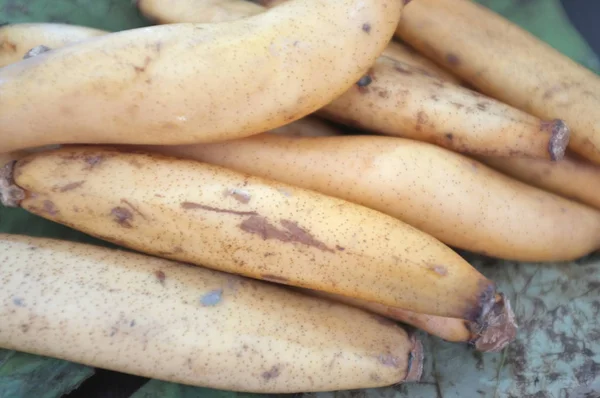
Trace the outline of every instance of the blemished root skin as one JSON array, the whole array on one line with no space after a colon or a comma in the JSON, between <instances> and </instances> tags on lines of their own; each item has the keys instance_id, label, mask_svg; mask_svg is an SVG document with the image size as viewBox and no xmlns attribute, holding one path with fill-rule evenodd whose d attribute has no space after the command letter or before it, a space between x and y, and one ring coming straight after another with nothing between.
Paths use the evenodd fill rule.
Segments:
<instances>
[{"instance_id":1,"label":"blemished root skin","mask_svg":"<svg viewBox=\"0 0 600 398\"><path fill-rule=\"evenodd\" d=\"M505 297L503 293L497 295L495 303L485 317L483 324L476 326L481 329L473 331L478 337L473 343L477 350L483 352L496 352L500 351L507 345L516 338L518 326L508 298Z\"/></svg>"},{"instance_id":2,"label":"blemished root skin","mask_svg":"<svg viewBox=\"0 0 600 398\"><path fill-rule=\"evenodd\" d=\"M548 123L546 128L550 131L551 137L548 148L551 161L557 161L563 159L570 139L570 130L564 121L556 119Z\"/></svg>"}]
</instances>

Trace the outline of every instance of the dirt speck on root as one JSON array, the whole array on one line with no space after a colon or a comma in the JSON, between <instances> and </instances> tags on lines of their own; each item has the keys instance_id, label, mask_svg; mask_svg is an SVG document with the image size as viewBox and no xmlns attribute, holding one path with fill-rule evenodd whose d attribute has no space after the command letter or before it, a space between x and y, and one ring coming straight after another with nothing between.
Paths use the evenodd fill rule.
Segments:
<instances>
[{"instance_id":1,"label":"dirt speck on root","mask_svg":"<svg viewBox=\"0 0 600 398\"><path fill-rule=\"evenodd\" d=\"M371 84L373 80L371 76L367 74L360 79L359 80L356 84L358 88L361 93L366 93L369 91L367 87Z\"/></svg>"},{"instance_id":2,"label":"dirt speck on root","mask_svg":"<svg viewBox=\"0 0 600 398\"><path fill-rule=\"evenodd\" d=\"M39 45L32 48L25 53L23 57L24 60L30 58L34 57L46 52L51 51L51 48L47 46L43 45Z\"/></svg>"},{"instance_id":3,"label":"dirt speck on root","mask_svg":"<svg viewBox=\"0 0 600 398\"><path fill-rule=\"evenodd\" d=\"M364 23L362 26L362 30L366 33L370 33L371 31L371 25L368 23Z\"/></svg>"},{"instance_id":4,"label":"dirt speck on root","mask_svg":"<svg viewBox=\"0 0 600 398\"><path fill-rule=\"evenodd\" d=\"M225 196L230 196L232 197L239 202L245 204L249 203L251 199L251 196L249 192L245 190L236 188L232 188L234 189L229 189L225 191Z\"/></svg>"},{"instance_id":5,"label":"dirt speck on root","mask_svg":"<svg viewBox=\"0 0 600 398\"><path fill-rule=\"evenodd\" d=\"M202 306L206 307L210 307L215 306L221 302L222 300L222 296L223 290L221 289L217 289L209 292L202 296L200 299Z\"/></svg>"},{"instance_id":6,"label":"dirt speck on root","mask_svg":"<svg viewBox=\"0 0 600 398\"><path fill-rule=\"evenodd\" d=\"M25 304L23 299L18 297L13 297L13 301L12 299L14 305L20 307L25 307Z\"/></svg>"}]
</instances>

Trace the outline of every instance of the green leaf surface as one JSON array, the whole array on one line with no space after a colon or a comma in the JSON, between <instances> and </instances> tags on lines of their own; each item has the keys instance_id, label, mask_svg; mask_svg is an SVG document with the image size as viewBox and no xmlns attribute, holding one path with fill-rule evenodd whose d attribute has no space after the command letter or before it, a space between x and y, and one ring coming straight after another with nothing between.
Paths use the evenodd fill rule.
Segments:
<instances>
[{"instance_id":1,"label":"green leaf surface","mask_svg":"<svg viewBox=\"0 0 600 398\"><path fill-rule=\"evenodd\" d=\"M93 375L94 369L66 361L5 350L1 350L0 355L0 397L13 398L50 398L59 397L78 387L84 380Z\"/></svg>"},{"instance_id":2,"label":"green leaf surface","mask_svg":"<svg viewBox=\"0 0 600 398\"><path fill-rule=\"evenodd\" d=\"M465 346L447 343L419 332L426 350L425 370L422 382L378 389L312 394L305 395L324 397L408 397L415 398L444 397L595 397L600 395L600 262L600 256L590 257L570 264L528 264L496 261L470 255L469 260L497 284L511 299L520 327L517 340L503 352L495 354L480 354ZM65 22L114 31L149 25L128 0L0 0L0 22ZM45 398L59 397L71 390L93 374L92 368L70 362L6 350L0 350L0 398L40 397ZM568 56L593 70L600 71L598 59L568 21L557 0L478 0L484 4L517 23ZM0 206L0 232L16 233L92 243L109 247L113 245L17 209L8 209ZM241 394L151 380L134 394L133 398L252 398L259 394Z\"/></svg>"},{"instance_id":3,"label":"green leaf surface","mask_svg":"<svg viewBox=\"0 0 600 398\"><path fill-rule=\"evenodd\" d=\"M263 396L259 394L238 393L206 388L193 387L174 383L163 382L156 380L150 380L142 387L131 396L131 398L257 398Z\"/></svg>"},{"instance_id":4,"label":"green leaf surface","mask_svg":"<svg viewBox=\"0 0 600 398\"><path fill-rule=\"evenodd\" d=\"M527 30L559 51L585 66L600 73L600 61L587 43L571 24L559 0L478 0L478 2L497 12Z\"/></svg>"}]
</instances>

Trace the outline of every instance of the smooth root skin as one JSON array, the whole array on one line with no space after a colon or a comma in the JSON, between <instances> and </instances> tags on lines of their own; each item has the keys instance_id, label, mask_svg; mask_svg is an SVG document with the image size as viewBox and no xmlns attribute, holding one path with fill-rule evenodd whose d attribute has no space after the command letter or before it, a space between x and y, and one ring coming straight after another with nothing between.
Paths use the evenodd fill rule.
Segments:
<instances>
[{"instance_id":1,"label":"smooth root skin","mask_svg":"<svg viewBox=\"0 0 600 398\"><path fill-rule=\"evenodd\" d=\"M342 296L320 291L305 289L298 289L302 293L342 303L369 311L383 316L387 318L399 321L451 342L471 344L477 351L488 352L497 352L503 349L516 338L517 325L508 299L503 296L498 296L495 310L502 315L496 322L487 324L484 329L478 329L476 325L461 319L440 317L418 313L350 297Z\"/></svg>"},{"instance_id":2,"label":"smooth root skin","mask_svg":"<svg viewBox=\"0 0 600 398\"><path fill-rule=\"evenodd\" d=\"M397 325L357 309L296 293L272 284L147 256L78 243L23 236L0 234L0 314L3 326L0 330L0 347L63 359L107 369L180 383L228 390L272 393L322 391L377 387L419 379L422 365L422 351L420 343Z\"/></svg>"},{"instance_id":3,"label":"smooth root skin","mask_svg":"<svg viewBox=\"0 0 600 398\"><path fill-rule=\"evenodd\" d=\"M90 37L110 33L100 30L64 24L32 23L30 24L19 24L0 26L0 66L4 66L3 61L7 64L20 61L29 49L48 43L52 50L72 44ZM290 136L324 136L339 135L343 133L331 124L313 116L307 116L300 119L271 130L272 133ZM261 12L265 9L258 5L244 1L244 3L259 8ZM2 154L0 154L0 167L7 163L2 161ZM14 44L15 50L9 54L6 48L11 49ZM163 5L164 1L156 2L155 6ZM184 4L176 0L175 5ZM221 2L214 0L215 5ZM12 43L7 47L4 43ZM186 2L190 4L195 2ZM146 0L145 4L149 4Z\"/></svg>"},{"instance_id":4,"label":"smooth root skin","mask_svg":"<svg viewBox=\"0 0 600 398\"><path fill-rule=\"evenodd\" d=\"M155 23L161 24L178 23L209 23L228 22L259 14L264 12L264 7L249 1L240 0L137 0L137 7L144 16Z\"/></svg>"},{"instance_id":5,"label":"smooth root skin","mask_svg":"<svg viewBox=\"0 0 600 398\"><path fill-rule=\"evenodd\" d=\"M279 2L264 2L260 5L246 0L138 0L138 8L146 17L158 23L209 23L231 21L248 17L265 11L269 8L279 4ZM444 79L459 84L459 79L404 44L391 40L383 52L385 56L420 67L434 75Z\"/></svg>"},{"instance_id":6,"label":"smooth root skin","mask_svg":"<svg viewBox=\"0 0 600 398\"><path fill-rule=\"evenodd\" d=\"M600 248L600 211L591 208L517 181L464 156L430 144L400 138L376 136L352 136L309 138L289 138L263 134L254 137L216 144L181 146L133 147L171 156L196 160L315 191L365 206L390 215L403 221L451 246L500 258L524 261L552 261L573 260Z\"/></svg>"},{"instance_id":7,"label":"smooth root skin","mask_svg":"<svg viewBox=\"0 0 600 398\"><path fill-rule=\"evenodd\" d=\"M40 45L44 45L52 49L75 43L89 38L106 34L108 32L101 30L82 26L56 23L15 23L0 26L0 67L2 67L20 61L30 49Z\"/></svg>"},{"instance_id":8,"label":"smooth root skin","mask_svg":"<svg viewBox=\"0 0 600 398\"><path fill-rule=\"evenodd\" d=\"M256 134L284 125L313 112L340 95L359 79L384 49L392 36L404 4L399 0L342 0L331 2L316 0L294 0L272 10L239 21L211 24L178 24L154 26L112 33L48 52L0 69L0 139L3 151L50 144L82 143L177 144L219 141Z\"/></svg>"},{"instance_id":9,"label":"smooth root skin","mask_svg":"<svg viewBox=\"0 0 600 398\"><path fill-rule=\"evenodd\" d=\"M480 157L478 159L489 166L526 183L594 207L600 210L600 167L577 156L568 153L567 156L559 162L553 162L536 159Z\"/></svg>"},{"instance_id":10,"label":"smooth root skin","mask_svg":"<svg viewBox=\"0 0 600 398\"><path fill-rule=\"evenodd\" d=\"M431 76L420 68L381 56L367 74L369 80L362 79L345 93L317 112L318 115L341 123L388 135L398 136L432 143L462 153L511 157L516 156L558 160L562 158L569 140L569 128L561 121L544 121L476 92Z\"/></svg>"},{"instance_id":11,"label":"smooth root skin","mask_svg":"<svg viewBox=\"0 0 600 398\"><path fill-rule=\"evenodd\" d=\"M596 163L600 163L600 117L597 112L600 107L600 77L567 57L513 23L472 1L464 0L419 0L408 3L405 7L397 32L397 36L424 54L488 95L543 119L563 119L572 130L570 148Z\"/></svg>"},{"instance_id":12,"label":"smooth root skin","mask_svg":"<svg viewBox=\"0 0 600 398\"><path fill-rule=\"evenodd\" d=\"M371 209L314 192L195 161L164 157L157 154L130 153L90 146L66 148L38 153L21 159L14 168L14 181L28 196L20 204L25 210L108 241L151 254L256 278L350 296L424 313L468 319L483 324L493 302L496 286L452 250L434 238L394 218Z\"/></svg>"}]
</instances>

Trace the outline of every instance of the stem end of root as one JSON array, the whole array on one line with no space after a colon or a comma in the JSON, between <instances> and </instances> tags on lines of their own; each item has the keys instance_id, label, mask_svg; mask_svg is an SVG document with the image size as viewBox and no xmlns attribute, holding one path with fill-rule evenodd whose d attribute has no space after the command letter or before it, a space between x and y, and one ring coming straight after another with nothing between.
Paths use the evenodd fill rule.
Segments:
<instances>
[{"instance_id":1,"label":"stem end of root","mask_svg":"<svg viewBox=\"0 0 600 398\"><path fill-rule=\"evenodd\" d=\"M570 140L570 130L564 121L557 119L550 122L542 122L542 129L548 131L551 135L548 145L549 156L551 161L558 161L564 158L565 152Z\"/></svg>"},{"instance_id":2,"label":"stem end of root","mask_svg":"<svg viewBox=\"0 0 600 398\"><path fill-rule=\"evenodd\" d=\"M474 342L475 347L478 351L485 352L496 352L500 351L516 338L518 326L515 319L509 300L501 293L497 295L496 300L492 307L485 317L484 322L480 325L479 330L474 331L477 337Z\"/></svg>"},{"instance_id":3,"label":"stem end of root","mask_svg":"<svg viewBox=\"0 0 600 398\"><path fill-rule=\"evenodd\" d=\"M408 364L408 368L406 376L404 380L406 382L416 382L420 381L423 372L424 356L424 350L421 341L417 339L415 335L411 335L412 348L410 354L410 358Z\"/></svg>"},{"instance_id":4,"label":"stem end of root","mask_svg":"<svg viewBox=\"0 0 600 398\"><path fill-rule=\"evenodd\" d=\"M14 167L17 161L16 159L9 160L11 161L0 163L0 203L7 207L18 207L20 202L25 198L25 191L16 185L13 178Z\"/></svg>"}]
</instances>

